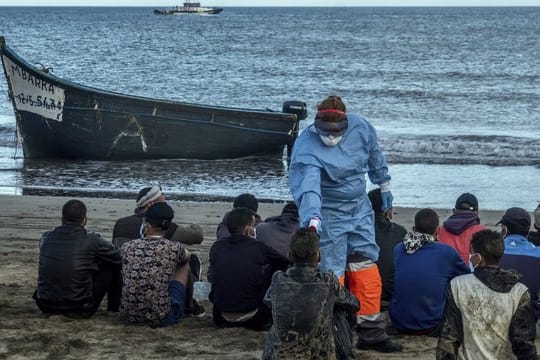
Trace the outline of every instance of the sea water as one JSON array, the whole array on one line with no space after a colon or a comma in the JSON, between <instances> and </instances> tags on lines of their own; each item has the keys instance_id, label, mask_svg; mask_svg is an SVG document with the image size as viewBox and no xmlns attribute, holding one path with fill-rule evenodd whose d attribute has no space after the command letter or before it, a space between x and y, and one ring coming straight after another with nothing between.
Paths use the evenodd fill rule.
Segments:
<instances>
[{"instance_id":1,"label":"sea water","mask_svg":"<svg viewBox=\"0 0 540 360\"><path fill-rule=\"evenodd\" d=\"M330 94L340 94L346 103L348 111L363 114L377 129L380 143L389 163L396 206L414 207L452 207L458 194L468 191L478 195L481 208L501 210L515 205L532 210L540 200L540 39L540 7L518 8L365 8L227 8L217 16L155 16L152 8L0 7L0 34L6 38L7 44L28 61L52 67L55 75L81 84L129 94L213 105L279 110L285 100L302 100L308 104L309 117L302 122L302 129L312 123L315 105ZM249 191L262 198L283 200L290 199L287 181L287 162L279 159L254 158L214 161L176 160L110 161L25 160L16 135L16 127L5 80L0 75L0 192L11 194L68 189L101 192L110 190L131 192L158 180L170 195L196 194L230 196Z\"/></svg>"}]
</instances>

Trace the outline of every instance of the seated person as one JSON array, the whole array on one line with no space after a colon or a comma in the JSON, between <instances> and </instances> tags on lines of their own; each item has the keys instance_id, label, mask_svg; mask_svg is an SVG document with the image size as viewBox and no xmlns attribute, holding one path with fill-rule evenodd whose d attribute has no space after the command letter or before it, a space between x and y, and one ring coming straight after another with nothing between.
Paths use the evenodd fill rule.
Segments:
<instances>
[{"instance_id":1,"label":"seated person","mask_svg":"<svg viewBox=\"0 0 540 360\"><path fill-rule=\"evenodd\" d=\"M117 220L113 229L113 242L119 249L125 242L142 237L140 233L144 215L147 209L155 203L166 201L165 197L159 184L156 184L151 187L146 187L140 190L136 199L136 206L134 214ZM203 233L202 229L199 225L194 224L184 227L173 222L167 231L164 235L166 239L180 242L186 245L200 244L203 240Z\"/></svg>"},{"instance_id":2,"label":"seated person","mask_svg":"<svg viewBox=\"0 0 540 360\"><path fill-rule=\"evenodd\" d=\"M535 310L537 320L540 319L540 301L537 294L540 290L540 248L528 241L527 236L531 223L531 219L530 215L525 209L514 207L507 210L501 219L498 224L502 225L502 235L504 239L504 254L500 262L501 267L507 269L514 269L523 276L521 281L529 288L531 295L532 303Z\"/></svg>"},{"instance_id":3,"label":"seated person","mask_svg":"<svg viewBox=\"0 0 540 360\"><path fill-rule=\"evenodd\" d=\"M447 307L445 311L444 323L437 347L436 359L537 359L537 350L534 342L535 334L533 311L530 300L530 294L526 286L520 283L520 275L515 271L501 269L498 265L504 251L504 245L500 234L489 229L474 233L471 241L470 260L475 269L473 274L461 275L451 280L447 297Z\"/></svg>"},{"instance_id":4,"label":"seated person","mask_svg":"<svg viewBox=\"0 0 540 360\"><path fill-rule=\"evenodd\" d=\"M249 209L254 212L255 220L255 224L257 225L262 222L262 218L257 214L258 208L258 202L257 198L253 195L249 193L245 193L236 197L233 202L233 208L244 207ZM216 239L220 240L231 235L226 225L229 212L227 212L224 216L221 222L218 224L216 232Z\"/></svg>"},{"instance_id":5,"label":"seated person","mask_svg":"<svg viewBox=\"0 0 540 360\"><path fill-rule=\"evenodd\" d=\"M439 243L447 244L453 247L457 251L464 262L468 262L470 243L472 236L475 232L485 229L485 226L480 224L480 220L478 212L478 200L472 193L464 193L457 198L452 215L445 221L440 229L438 236Z\"/></svg>"},{"instance_id":6,"label":"seated person","mask_svg":"<svg viewBox=\"0 0 540 360\"><path fill-rule=\"evenodd\" d=\"M369 191L368 196L371 202L375 217L375 238L376 242L379 247L379 255L377 263L382 282L382 291L381 300L387 305L392 296L394 284L394 264L393 253L395 245L402 242L404 237L407 232L403 226L392 222L392 207L383 212L382 199L379 188Z\"/></svg>"},{"instance_id":7,"label":"seated person","mask_svg":"<svg viewBox=\"0 0 540 360\"><path fill-rule=\"evenodd\" d=\"M395 272L394 291L389 307L389 314L395 328L399 331L414 335L427 335L438 336L443 320L443 314L446 304L446 291L450 280L459 275L469 273L469 269L465 264L455 249L448 245L437 243L436 238L439 226L439 217L432 209L420 209L415 216L413 231L406 234L403 243L397 245L394 249Z\"/></svg>"},{"instance_id":8,"label":"seated person","mask_svg":"<svg viewBox=\"0 0 540 360\"><path fill-rule=\"evenodd\" d=\"M142 238L126 242L122 246L122 269L123 285L120 311L124 318L131 324L145 324L155 327L163 327L176 324L184 312L185 305L189 300L186 293L190 271L189 264L190 254L181 243L168 240L164 235L171 225L174 213L171 207L162 201L153 205L145 212Z\"/></svg>"},{"instance_id":9,"label":"seated person","mask_svg":"<svg viewBox=\"0 0 540 360\"><path fill-rule=\"evenodd\" d=\"M87 221L87 210L85 204L78 200L69 200L62 207L62 225L57 227L53 230L44 233L39 242L39 260L37 289L33 296L37 305L44 314L61 314L71 317L77 317L86 318L92 316L98 309L106 292L108 296L108 311L117 311L120 304L121 286L121 277L120 273L121 259L120 251L110 242L105 240L97 233L89 232L85 229Z\"/></svg>"},{"instance_id":10,"label":"seated person","mask_svg":"<svg viewBox=\"0 0 540 360\"><path fill-rule=\"evenodd\" d=\"M285 257L288 257L289 245L291 236L299 227L299 220L298 209L295 203L288 203L283 207L281 215L267 218L264 222L259 223L256 227L256 239L271 247Z\"/></svg>"},{"instance_id":11,"label":"seated person","mask_svg":"<svg viewBox=\"0 0 540 360\"><path fill-rule=\"evenodd\" d=\"M270 319L271 313L263 302L263 298L270 283L273 271L287 268L288 260L273 249L261 242L255 240L255 215L249 208L235 208L228 214L226 223L230 236L214 243L210 251L209 259L211 272L207 275L212 284L209 298L213 305L213 320L217 326L240 326L261 331Z\"/></svg>"},{"instance_id":12,"label":"seated person","mask_svg":"<svg viewBox=\"0 0 540 360\"><path fill-rule=\"evenodd\" d=\"M292 236L290 243L289 260L293 263L293 267L284 272L278 271L273 275L272 282L264 298L264 302L272 309L273 324L267 335L262 359L328 359L335 358L337 352L347 359L354 358L351 338L345 341L334 340L333 328L335 312L348 312L354 321L359 307L358 301L348 290L341 286L336 276L331 273L325 273L318 269L317 265L320 259L319 244L319 238L316 231L300 227ZM341 335L353 335L351 330L341 329Z\"/></svg>"}]
</instances>

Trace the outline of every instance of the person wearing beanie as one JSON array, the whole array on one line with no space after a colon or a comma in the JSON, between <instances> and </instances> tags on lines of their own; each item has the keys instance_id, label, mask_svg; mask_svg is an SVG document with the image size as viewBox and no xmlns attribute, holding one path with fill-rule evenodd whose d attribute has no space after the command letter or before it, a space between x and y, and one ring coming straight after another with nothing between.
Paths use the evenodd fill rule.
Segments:
<instances>
[{"instance_id":1,"label":"person wearing beanie","mask_svg":"<svg viewBox=\"0 0 540 360\"><path fill-rule=\"evenodd\" d=\"M530 231L527 237L529 241L535 245L536 246L540 246L540 203L536 209L535 208L534 215L534 224L533 224L535 231Z\"/></svg>"},{"instance_id":2,"label":"person wearing beanie","mask_svg":"<svg viewBox=\"0 0 540 360\"><path fill-rule=\"evenodd\" d=\"M475 232L486 229L484 225L480 224L480 219L478 213L478 200L472 193L464 193L457 198L452 215L444 222L439 231L438 242L449 245L455 249L466 264L468 263L470 243L472 236Z\"/></svg>"},{"instance_id":3,"label":"person wearing beanie","mask_svg":"<svg viewBox=\"0 0 540 360\"><path fill-rule=\"evenodd\" d=\"M165 234L171 225L174 213L171 207L163 202L157 202L148 208L144 215L144 219L141 238L124 243L121 248L122 256L122 272L123 282L120 312L124 319L130 324L144 324L154 327L163 327L176 324L184 313L185 305L189 301L187 292L190 270L189 263L190 255L188 251L181 243L172 241L165 238Z\"/></svg>"},{"instance_id":4,"label":"person wearing beanie","mask_svg":"<svg viewBox=\"0 0 540 360\"><path fill-rule=\"evenodd\" d=\"M267 218L256 226L257 240L262 242L274 249L285 257L288 257L290 239L292 234L299 228L299 218L297 205L293 203L289 203L284 206L280 215Z\"/></svg>"},{"instance_id":5,"label":"person wearing beanie","mask_svg":"<svg viewBox=\"0 0 540 360\"><path fill-rule=\"evenodd\" d=\"M389 307L389 316L395 328L400 332L412 335L421 335L438 336L442 327L444 310L446 305L446 293L449 283L454 277L469 273L469 268L465 264L454 248L437 242L437 235L439 227L439 219L437 213L431 209L421 209L415 214L413 231L406 234L402 243L397 245L394 249L395 272L394 291Z\"/></svg>"},{"instance_id":6,"label":"person wearing beanie","mask_svg":"<svg viewBox=\"0 0 540 360\"><path fill-rule=\"evenodd\" d=\"M530 300L530 293L525 285L520 282L521 275L515 271L501 268L499 262L504 252L504 244L500 233L490 230L482 230L472 235L470 257L474 272L470 274L459 276L451 280L447 297L447 306L445 310L445 319L436 350L436 360L457 359L505 359L538 360L535 342L535 331L533 311Z\"/></svg>"},{"instance_id":7,"label":"person wearing beanie","mask_svg":"<svg viewBox=\"0 0 540 360\"><path fill-rule=\"evenodd\" d=\"M529 289L531 293L531 300L536 313L536 319L540 319L540 300L538 296L540 289L540 258L540 248L536 246L527 239L531 224L531 216L525 209L517 207L512 207L507 210L497 224L501 226L501 232L504 239L504 254L500 263L500 267L517 270L523 276L522 281Z\"/></svg>"},{"instance_id":8,"label":"person wearing beanie","mask_svg":"<svg viewBox=\"0 0 540 360\"><path fill-rule=\"evenodd\" d=\"M156 203L165 202L166 198L159 184L155 184L149 187L142 188L137 195L136 200L136 206L133 214L129 216L118 219L113 228L113 243L119 248L126 242L140 237L140 232L143 221L144 214L149 207ZM184 227L173 222L165 234L165 238L174 241L178 241L186 245L191 245L200 244L203 240L203 232L201 227L197 224L191 224Z\"/></svg>"}]
</instances>

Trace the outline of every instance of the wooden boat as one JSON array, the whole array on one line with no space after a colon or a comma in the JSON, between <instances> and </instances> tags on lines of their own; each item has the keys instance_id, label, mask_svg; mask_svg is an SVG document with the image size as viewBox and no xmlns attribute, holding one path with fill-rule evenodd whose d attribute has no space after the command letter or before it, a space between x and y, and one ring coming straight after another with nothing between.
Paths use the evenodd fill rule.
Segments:
<instances>
[{"instance_id":1,"label":"wooden boat","mask_svg":"<svg viewBox=\"0 0 540 360\"><path fill-rule=\"evenodd\" d=\"M218 14L223 11L223 8L207 7L202 7L199 2L191 2L187 1L189 2L184 2L182 7L178 6L168 9L163 10L159 9L155 9L154 13L158 15L175 15L190 14L211 15Z\"/></svg>"},{"instance_id":2,"label":"wooden boat","mask_svg":"<svg viewBox=\"0 0 540 360\"><path fill-rule=\"evenodd\" d=\"M7 46L4 38L0 36L0 51L10 97L14 109L19 136L22 141L24 158L70 158L104 160L115 159L156 159L160 158L215 159L235 158L253 155L282 156L284 145L290 149L298 133L299 123L307 114L305 102L288 101L283 104L282 112L276 111L233 108L193 104L133 96L92 88L61 79L51 74L47 68L39 68L25 61Z\"/></svg>"}]
</instances>

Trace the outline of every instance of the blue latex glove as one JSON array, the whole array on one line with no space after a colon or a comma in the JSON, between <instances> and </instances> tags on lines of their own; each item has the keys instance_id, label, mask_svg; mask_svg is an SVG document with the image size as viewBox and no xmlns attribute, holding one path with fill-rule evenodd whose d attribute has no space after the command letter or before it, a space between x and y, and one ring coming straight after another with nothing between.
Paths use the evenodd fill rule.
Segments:
<instances>
[{"instance_id":1,"label":"blue latex glove","mask_svg":"<svg viewBox=\"0 0 540 360\"><path fill-rule=\"evenodd\" d=\"M392 208L392 204L393 198L392 194L390 190L390 182L386 182L379 185L380 186L382 202L382 209L380 209L384 212Z\"/></svg>"},{"instance_id":2,"label":"blue latex glove","mask_svg":"<svg viewBox=\"0 0 540 360\"><path fill-rule=\"evenodd\" d=\"M384 191L386 192L381 192L382 204L382 211L384 212L392 208L393 196L391 192L392 191Z\"/></svg>"}]
</instances>

